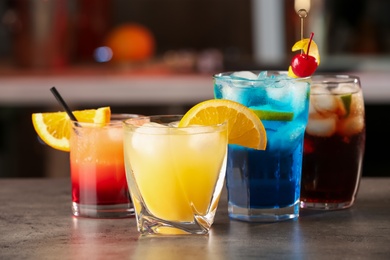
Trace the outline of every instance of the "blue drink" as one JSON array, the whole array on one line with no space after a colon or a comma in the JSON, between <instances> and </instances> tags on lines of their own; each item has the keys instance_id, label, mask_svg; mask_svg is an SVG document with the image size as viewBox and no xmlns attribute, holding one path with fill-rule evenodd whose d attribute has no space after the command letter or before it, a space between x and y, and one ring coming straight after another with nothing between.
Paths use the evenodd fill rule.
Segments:
<instances>
[{"instance_id":1,"label":"blue drink","mask_svg":"<svg viewBox=\"0 0 390 260\"><path fill-rule=\"evenodd\" d=\"M254 110L263 122L267 135L267 146L265 151L260 151L236 145L229 145L226 182L228 191L229 216L234 219L249 221L276 221L295 218L299 216L299 203L304 133L308 119L310 84L308 79L294 79L281 72L236 72L232 73L222 73L214 76L214 94L216 99L227 99L239 102Z\"/></svg>"}]
</instances>

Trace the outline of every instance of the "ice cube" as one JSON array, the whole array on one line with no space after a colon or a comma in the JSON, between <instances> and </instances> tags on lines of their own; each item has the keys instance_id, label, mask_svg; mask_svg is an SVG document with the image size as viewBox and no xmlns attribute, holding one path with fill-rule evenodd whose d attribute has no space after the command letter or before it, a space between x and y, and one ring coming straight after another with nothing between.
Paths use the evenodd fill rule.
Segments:
<instances>
[{"instance_id":1,"label":"ice cube","mask_svg":"<svg viewBox=\"0 0 390 260\"><path fill-rule=\"evenodd\" d=\"M147 122L140 127L135 130L137 133L150 134L163 134L168 132L167 128L169 128L165 125L154 122Z\"/></svg>"},{"instance_id":2,"label":"ice cube","mask_svg":"<svg viewBox=\"0 0 390 260\"><path fill-rule=\"evenodd\" d=\"M153 122L149 122L138 128L134 132L131 140L133 149L146 154L153 154L157 147L167 147L169 138L164 138L167 133L169 133L169 127Z\"/></svg>"},{"instance_id":3,"label":"ice cube","mask_svg":"<svg viewBox=\"0 0 390 260\"><path fill-rule=\"evenodd\" d=\"M352 95L351 105L350 110L350 114L353 115L359 115L364 116L364 101L361 90L360 92Z\"/></svg>"},{"instance_id":4,"label":"ice cube","mask_svg":"<svg viewBox=\"0 0 390 260\"><path fill-rule=\"evenodd\" d=\"M231 82L223 82L221 87L222 98L225 99L232 100L246 105L247 95L245 95L245 88L231 86Z\"/></svg>"},{"instance_id":5,"label":"ice cube","mask_svg":"<svg viewBox=\"0 0 390 260\"><path fill-rule=\"evenodd\" d=\"M261 71L258 76L257 79L264 79L268 78L268 72L266 71Z\"/></svg>"},{"instance_id":6,"label":"ice cube","mask_svg":"<svg viewBox=\"0 0 390 260\"><path fill-rule=\"evenodd\" d=\"M313 102L310 102L309 105L309 116L316 116L317 113L319 115L317 111L314 106Z\"/></svg>"},{"instance_id":7,"label":"ice cube","mask_svg":"<svg viewBox=\"0 0 390 260\"><path fill-rule=\"evenodd\" d=\"M341 135L346 136L350 136L361 132L364 127L365 123L364 122L364 118L362 115L358 116L351 116L345 119L340 120L337 128L337 132Z\"/></svg>"},{"instance_id":8,"label":"ice cube","mask_svg":"<svg viewBox=\"0 0 390 260\"><path fill-rule=\"evenodd\" d=\"M250 71L240 71L236 72L233 72L230 76L232 77L230 78L237 79L243 79L254 80L258 79L258 76L252 72Z\"/></svg>"},{"instance_id":9,"label":"ice cube","mask_svg":"<svg viewBox=\"0 0 390 260\"><path fill-rule=\"evenodd\" d=\"M184 143L188 143L188 145L191 149L195 149L199 151L202 149L207 149L210 147L215 147L216 142L220 142L221 141L219 132L212 132L213 127L206 127L202 126L204 127L196 127L186 128L186 130L189 135L183 136L182 142Z\"/></svg>"},{"instance_id":10,"label":"ice cube","mask_svg":"<svg viewBox=\"0 0 390 260\"><path fill-rule=\"evenodd\" d=\"M213 126L195 125L190 125L192 126L182 128L178 128L179 131L183 134L199 134L212 132L214 128Z\"/></svg>"},{"instance_id":11,"label":"ice cube","mask_svg":"<svg viewBox=\"0 0 390 260\"><path fill-rule=\"evenodd\" d=\"M329 89L328 89L326 84L313 84L311 87L311 94L330 94L330 93Z\"/></svg>"},{"instance_id":12,"label":"ice cube","mask_svg":"<svg viewBox=\"0 0 390 260\"><path fill-rule=\"evenodd\" d=\"M353 84L351 83L339 83L337 87L332 89L332 93L341 95L345 94L349 94L354 93L360 90Z\"/></svg>"},{"instance_id":13,"label":"ice cube","mask_svg":"<svg viewBox=\"0 0 390 260\"><path fill-rule=\"evenodd\" d=\"M115 127L107 129L108 132L107 132L110 139L114 141L121 141L123 137L123 131L122 127Z\"/></svg>"},{"instance_id":14,"label":"ice cube","mask_svg":"<svg viewBox=\"0 0 390 260\"><path fill-rule=\"evenodd\" d=\"M328 137L334 134L336 130L336 126L337 118L336 116L323 117L318 116L314 117L309 117L308 123L306 127L306 132L311 135L315 136Z\"/></svg>"},{"instance_id":15,"label":"ice cube","mask_svg":"<svg viewBox=\"0 0 390 260\"><path fill-rule=\"evenodd\" d=\"M304 82L295 82L294 85L293 89L291 89L292 98L291 102L292 110L297 114L301 113L306 107L306 103L309 89L308 87L308 83Z\"/></svg>"},{"instance_id":16,"label":"ice cube","mask_svg":"<svg viewBox=\"0 0 390 260\"><path fill-rule=\"evenodd\" d=\"M329 90L323 89L319 89L316 87L311 89L310 102L312 106L312 110L313 112L313 108L319 113L321 114L334 113L338 110L339 106L339 105L335 96L331 94Z\"/></svg>"},{"instance_id":17,"label":"ice cube","mask_svg":"<svg viewBox=\"0 0 390 260\"><path fill-rule=\"evenodd\" d=\"M273 149L278 149L281 151L290 151L296 147L301 141L305 131L305 125L301 124L289 124L278 128L273 138L269 139L270 143L269 145L270 149L275 150Z\"/></svg>"},{"instance_id":18,"label":"ice cube","mask_svg":"<svg viewBox=\"0 0 390 260\"><path fill-rule=\"evenodd\" d=\"M214 142L220 141L219 137L220 135L219 131L214 131L215 128L212 126L202 126L193 126L181 128L174 129L170 129L171 133L175 135L174 140L176 140L179 146L188 146L194 149L200 150L212 146Z\"/></svg>"},{"instance_id":19,"label":"ice cube","mask_svg":"<svg viewBox=\"0 0 390 260\"><path fill-rule=\"evenodd\" d=\"M283 81L284 82L279 82L270 86L266 88L267 96L270 100L269 103L276 105L278 107L283 107L287 104L292 104L293 90L291 86L292 85L287 84Z\"/></svg>"}]
</instances>

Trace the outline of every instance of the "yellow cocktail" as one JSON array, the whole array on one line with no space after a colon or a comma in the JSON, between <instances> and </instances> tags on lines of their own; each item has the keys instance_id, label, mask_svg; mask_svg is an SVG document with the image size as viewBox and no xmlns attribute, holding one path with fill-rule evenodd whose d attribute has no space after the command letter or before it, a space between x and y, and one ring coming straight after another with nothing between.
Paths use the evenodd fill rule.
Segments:
<instances>
[{"instance_id":1,"label":"yellow cocktail","mask_svg":"<svg viewBox=\"0 0 390 260\"><path fill-rule=\"evenodd\" d=\"M181 116L157 116L131 119L125 122L124 133L124 152L127 178L136 212L139 231L143 234L159 234L164 233L181 234L203 234L207 233L213 221L218 202L223 185L225 175L227 146L228 141L226 124L207 126L178 127L169 123L180 120Z\"/></svg>"}]
</instances>

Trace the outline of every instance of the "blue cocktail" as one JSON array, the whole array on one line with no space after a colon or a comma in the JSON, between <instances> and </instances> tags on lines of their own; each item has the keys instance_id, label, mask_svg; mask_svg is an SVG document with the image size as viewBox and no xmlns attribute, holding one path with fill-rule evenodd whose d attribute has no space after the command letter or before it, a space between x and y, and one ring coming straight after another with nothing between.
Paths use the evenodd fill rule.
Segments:
<instances>
[{"instance_id":1,"label":"blue cocktail","mask_svg":"<svg viewBox=\"0 0 390 260\"><path fill-rule=\"evenodd\" d=\"M229 216L234 219L249 221L276 221L295 218L299 216L299 202L303 146L303 139L308 117L310 86L310 82L308 78L295 79L287 76L285 72L256 72L243 71L237 72L221 73L214 76L214 94L216 99L227 99L239 102L254 110L263 122L267 135L267 146L265 151L255 150L237 145L229 145L226 182L228 191Z\"/></svg>"}]
</instances>

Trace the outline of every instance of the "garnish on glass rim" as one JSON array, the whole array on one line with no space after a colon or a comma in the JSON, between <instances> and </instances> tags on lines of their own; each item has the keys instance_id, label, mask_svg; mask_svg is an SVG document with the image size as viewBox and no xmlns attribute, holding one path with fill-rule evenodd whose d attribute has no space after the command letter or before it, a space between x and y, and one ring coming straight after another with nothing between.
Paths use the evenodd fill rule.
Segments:
<instances>
[{"instance_id":1,"label":"garnish on glass rim","mask_svg":"<svg viewBox=\"0 0 390 260\"><path fill-rule=\"evenodd\" d=\"M307 49L305 53L298 54L294 56L291 62L292 72L293 70L294 74L300 77L306 77L312 75L315 71L317 69L318 65L316 58L313 56L309 55L310 47L314 33L311 33L310 38Z\"/></svg>"},{"instance_id":2,"label":"garnish on glass rim","mask_svg":"<svg viewBox=\"0 0 390 260\"><path fill-rule=\"evenodd\" d=\"M294 56L291 62L291 66L289 67L289 71L288 75L292 77L307 77L312 75L315 71L320 63L320 58L317 45L313 39L314 33L311 34L309 39L303 39L295 43L293 47L292 46L292 51L303 50L303 53L298 54Z\"/></svg>"},{"instance_id":3,"label":"garnish on glass rim","mask_svg":"<svg viewBox=\"0 0 390 260\"><path fill-rule=\"evenodd\" d=\"M71 110L54 86L50 90L65 110L65 112L56 112L34 113L32 115L32 121L34 129L41 140L48 145L55 149L67 152L71 151L69 142L72 120L76 125L80 122L87 122L96 123L100 125L103 125L109 122L111 113L110 107L103 107L95 109L90 109L75 111Z\"/></svg>"}]
</instances>

